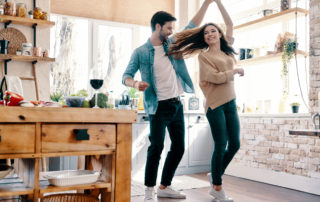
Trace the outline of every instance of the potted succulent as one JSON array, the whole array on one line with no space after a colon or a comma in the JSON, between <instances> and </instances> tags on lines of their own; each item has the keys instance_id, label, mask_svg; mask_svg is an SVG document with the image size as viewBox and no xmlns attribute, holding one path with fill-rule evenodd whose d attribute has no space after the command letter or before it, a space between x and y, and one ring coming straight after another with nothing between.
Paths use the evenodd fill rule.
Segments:
<instances>
[{"instance_id":1,"label":"potted succulent","mask_svg":"<svg viewBox=\"0 0 320 202\"><path fill-rule=\"evenodd\" d=\"M298 102L294 102L290 104L290 105L292 109L292 113L298 113L299 112L299 108L300 104Z\"/></svg>"},{"instance_id":2,"label":"potted succulent","mask_svg":"<svg viewBox=\"0 0 320 202\"><path fill-rule=\"evenodd\" d=\"M17 49L16 51L16 55L22 55L22 50L21 49Z\"/></svg>"},{"instance_id":3,"label":"potted succulent","mask_svg":"<svg viewBox=\"0 0 320 202\"><path fill-rule=\"evenodd\" d=\"M29 10L28 13L28 18L33 19L33 10Z\"/></svg>"}]
</instances>

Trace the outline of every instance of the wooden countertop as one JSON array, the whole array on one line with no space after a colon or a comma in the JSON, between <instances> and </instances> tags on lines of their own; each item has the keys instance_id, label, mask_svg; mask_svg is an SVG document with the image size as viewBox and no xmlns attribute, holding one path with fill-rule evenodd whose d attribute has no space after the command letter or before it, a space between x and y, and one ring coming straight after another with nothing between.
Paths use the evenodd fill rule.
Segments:
<instances>
[{"instance_id":1,"label":"wooden countertop","mask_svg":"<svg viewBox=\"0 0 320 202\"><path fill-rule=\"evenodd\" d=\"M320 129L304 129L302 130L289 130L289 134L292 135L296 135L311 136L319 136L320 138Z\"/></svg>"},{"instance_id":2,"label":"wooden countertop","mask_svg":"<svg viewBox=\"0 0 320 202\"><path fill-rule=\"evenodd\" d=\"M22 122L26 123L35 122L50 122L48 123L57 122L70 122L103 123L133 123L137 121L137 111L133 110L104 109L86 108L63 108L41 107L7 107L3 106L5 107L0 107L0 122Z\"/></svg>"}]
</instances>

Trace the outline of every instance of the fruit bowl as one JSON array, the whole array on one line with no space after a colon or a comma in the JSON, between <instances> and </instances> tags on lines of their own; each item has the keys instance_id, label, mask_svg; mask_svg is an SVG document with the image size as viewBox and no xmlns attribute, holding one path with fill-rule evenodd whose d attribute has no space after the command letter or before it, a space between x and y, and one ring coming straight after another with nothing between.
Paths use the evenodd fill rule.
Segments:
<instances>
[{"instance_id":1,"label":"fruit bowl","mask_svg":"<svg viewBox=\"0 0 320 202\"><path fill-rule=\"evenodd\" d=\"M0 164L0 179L1 179L8 175L13 169L13 167L5 164Z\"/></svg>"},{"instance_id":2,"label":"fruit bowl","mask_svg":"<svg viewBox=\"0 0 320 202\"><path fill-rule=\"evenodd\" d=\"M66 99L65 100L68 107L82 107L83 103L85 99L85 97L79 96L68 96L64 98Z\"/></svg>"}]
</instances>

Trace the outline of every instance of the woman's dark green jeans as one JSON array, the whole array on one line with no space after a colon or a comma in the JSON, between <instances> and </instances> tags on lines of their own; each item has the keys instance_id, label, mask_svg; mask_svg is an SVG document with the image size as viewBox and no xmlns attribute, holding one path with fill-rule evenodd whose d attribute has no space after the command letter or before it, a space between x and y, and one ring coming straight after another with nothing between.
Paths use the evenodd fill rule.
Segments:
<instances>
[{"instance_id":1,"label":"woman's dark green jeans","mask_svg":"<svg viewBox=\"0 0 320 202\"><path fill-rule=\"evenodd\" d=\"M212 183L215 185L222 185L222 175L224 174L225 170L240 147L240 126L235 99L230 101L214 109L209 108L206 115L211 128L212 135L214 142L214 149L211 161Z\"/></svg>"}]
</instances>

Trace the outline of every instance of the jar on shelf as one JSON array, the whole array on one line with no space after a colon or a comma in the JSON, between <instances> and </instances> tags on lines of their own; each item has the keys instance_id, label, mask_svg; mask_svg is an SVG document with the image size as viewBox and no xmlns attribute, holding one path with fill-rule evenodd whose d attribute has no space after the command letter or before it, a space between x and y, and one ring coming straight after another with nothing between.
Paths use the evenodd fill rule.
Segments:
<instances>
[{"instance_id":1,"label":"jar on shelf","mask_svg":"<svg viewBox=\"0 0 320 202\"><path fill-rule=\"evenodd\" d=\"M19 17L26 17L26 14L27 12L25 3L17 3L16 6L16 15Z\"/></svg>"},{"instance_id":2,"label":"jar on shelf","mask_svg":"<svg viewBox=\"0 0 320 202\"><path fill-rule=\"evenodd\" d=\"M42 51L41 47L35 47L33 48L34 56L39 57L43 56L41 55Z\"/></svg>"},{"instance_id":3,"label":"jar on shelf","mask_svg":"<svg viewBox=\"0 0 320 202\"><path fill-rule=\"evenodd\" d=\"M0 0L0 15L4 15L4 6L2 2Z\"/></svg>"},{"instance_id":4,"label":"jar on shelf","mask_svg":"<svg viewBox=\"0 0 320 202\"><path fill-rule=\"evenodd\" d=\"M35 8L34 9L33 14L33 18L36 19L41 19L42 13L42 9L38 7L37 7Z\"/></svg>"},{"instance_id":5,"label":"jar on shelf","mask_svg":"<svg viewBox=\"0 0 320 202\"><path fill-rule=\"evenodd\" d=\"M48 49L45 49L43 52L43 57L49 57L49 53Z\"/></svg>"},{"instance_id":6,"label":"jar on shelf","mask_svg":"<svg viewBox=\"0 0 320 202\"><path fill-rule=\"evenodd\" d=\"M16 14L16 5L14 1L13 0L9 0L5 3L4 8L4 15L8 15L13 16Z\"/></svg>"},{"instance_id":7,"label":"jar on shelf","mask_svg":"<svg viewBox=\"0 0 320 202\"><path fill-rule=\"evenodd\" d=\"M48 20L48 16L47 12L43 11L41 16L41 20Z\"/></svg>"}]
</instances>

